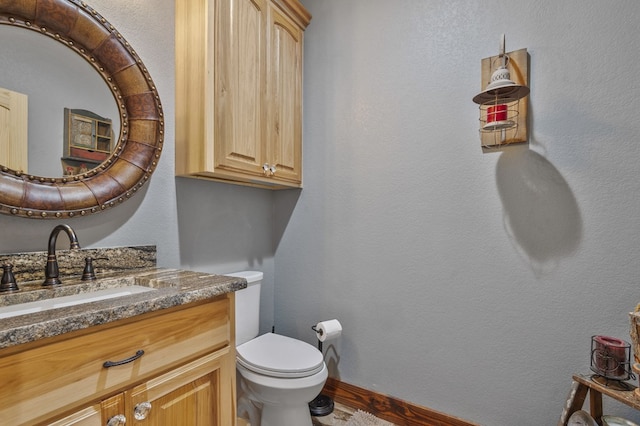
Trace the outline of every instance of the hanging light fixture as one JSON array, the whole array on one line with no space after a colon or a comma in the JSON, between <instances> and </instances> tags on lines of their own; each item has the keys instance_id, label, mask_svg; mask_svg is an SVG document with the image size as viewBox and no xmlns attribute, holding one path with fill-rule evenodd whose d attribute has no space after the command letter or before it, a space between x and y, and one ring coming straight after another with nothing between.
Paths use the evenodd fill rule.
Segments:
<instances>
[{"instance_id":1,"label":"hanging light fixture","mask_svg":"<svg viewBox=\"0 0 640 426\"><path fill-rule=\"evenodd\" d=\"M527 141L527 103L525 98L530 91L526 84L528 77L528 55L526 49L505 53L505 38L504 33L501 38L500 53L497 57L486 58L482 60L482 77L483 85L491 77L484 90L473 98L473 102L479 105L480 115L480 133L483 148L493 148L512 143L521 143Z\"/></svg>"}]
</instances>

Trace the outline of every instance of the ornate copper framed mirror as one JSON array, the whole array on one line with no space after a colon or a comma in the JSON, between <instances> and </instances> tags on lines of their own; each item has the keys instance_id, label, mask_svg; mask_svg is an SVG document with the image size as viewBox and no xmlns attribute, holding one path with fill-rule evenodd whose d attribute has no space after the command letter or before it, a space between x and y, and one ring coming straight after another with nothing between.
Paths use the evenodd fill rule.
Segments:
<instances>
[{"instance_id":1,"label":"ornate copper framed mirror","mask_svg":"<svg viewBox=\"0 0 640 426\"><path fill-rule=\"evenodd\" d=\"M36 32L59 42L85 59L103 78L113 95L120 114L120 132L110 156L100 166L82 173L60 177L38 176L0 165L0 213L29 218L59 218L64 219L96 213L120 204L135 194L149 179L156 167L161 154L164 137L164 121L161 103L155 86L146 68L134 50L119 32L102 16L85 2L76 0L0 0L0 25L8 25Z\"/></svg>"}]
</instances>

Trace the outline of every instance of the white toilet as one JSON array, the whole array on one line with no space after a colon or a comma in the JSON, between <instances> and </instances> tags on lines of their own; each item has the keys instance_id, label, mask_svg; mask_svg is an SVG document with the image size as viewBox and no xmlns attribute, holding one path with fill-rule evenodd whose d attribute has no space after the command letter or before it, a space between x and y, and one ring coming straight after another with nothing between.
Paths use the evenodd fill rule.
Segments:
<instances>
[{"instance_id":1,"label":"white toilet","mask_svg":"<svg viewBox=\"0 0 640 426\"><path fill-rule=\"evenodd\" d=\"M273 333L269 333L259 336L259 316L260 290L263 273L258 271L244 271L225 275L245 278L248 283L247 288L236 292L236 337L238 384L238 415L247 418L252 426L308 426L312 425L308 404L320 393L328 376L328 371L321 352L315 347L305 342Z\"/></svg>"}]
</instances>

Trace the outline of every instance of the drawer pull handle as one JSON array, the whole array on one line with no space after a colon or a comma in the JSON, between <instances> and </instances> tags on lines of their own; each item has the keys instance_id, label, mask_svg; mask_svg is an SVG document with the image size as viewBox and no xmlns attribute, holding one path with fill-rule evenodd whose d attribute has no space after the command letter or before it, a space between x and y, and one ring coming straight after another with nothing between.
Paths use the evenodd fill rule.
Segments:
<instances>
[{"instance_id":1,"label":"drawer pull handle","mask_svg":"<svg viewBox=\"0 0 640 426\"><path fill-rule=\"evenodd\" d=\"M134 361L144 355L144 351L142 350L138 350L135 355L129 358L118 361L108 361L104 362L103 367L105 368L109 368L115 366L123 365Z\"/></svg>"},{"instance_id":2,"label":"drawer pull handle","mask_svg":"<svg viewBox=\"0 0 640 426\"><path fill-rule=\"evenodd\" d=\"M134 409L134 418L137 420L145 420L147 417L152 407L151 403L149 402L144 402L137 404Z\"/></svg>"},{"instance_id":3,"label":"drawer pull handle","mask_svg":"<svg viewBox=\"0 0 640 426\"><path fill-rule=\"evenodd\" d=\"M118 414L118 415L111 417L107 422L107 426L122 426L126 424L126 418L123 414Z\"/></svg>"}]
</instances>

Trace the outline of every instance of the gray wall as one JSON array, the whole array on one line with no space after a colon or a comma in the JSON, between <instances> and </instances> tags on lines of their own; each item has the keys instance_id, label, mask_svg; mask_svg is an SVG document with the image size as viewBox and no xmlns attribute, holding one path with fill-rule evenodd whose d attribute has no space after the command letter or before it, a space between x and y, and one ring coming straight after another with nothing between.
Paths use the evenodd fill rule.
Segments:
<instances>
[{"instance_id":1,"label":"gray wall","mask_svg":"<svg viewBox=\"0 0 640 426\"><path fill-rule=\"evenodd\" d=\"M340 318L345 332L336 344L339 361L332 371L342 380L487 425L555 425L570 387L572 373L589 372L590 337L600 333L629 340L628 314L640 300L640 217L640 91L637 86L640 2L557 1L303 0L314 17L305 37L305 187L292 213L276 217L283 232L276 253L276 325L283 333L314 341L308 326L321 319ZM477 106L470 100L480 89L480 59L497 54L501 32L506 34L507 50L527 48L531 57L531 144L484 155L479 147ZM605 402L605 412L633 415L626 410ZM278 207L290 194L277 194Z\"/></svg>"},{"instance_id":2,"label":"gray wall","mask_svg":"<svg viewBox=\"0 0 640 426\"><path fill-rule=\"evenodd\" d=\"M86 248L156 243L160 265L216 272L255 268L267 273L262 304L262 330L274 323L280 332L316 343L309 327L320 319L340 318L345 334L326 348L332 373L345 381L488 425L549 425L557 423L574 372L588 372L591 334L605 334L628 339L627 313L640 301L637 288L640 275L639 223L640 125L635 116L640 109L635 79L639 73L637 28L640 6L636 1L462 1L302 0L314 16L305 38L305 190L275 192L173 177L174 98L173 1L93 0L90 4L106 16L138 51L158 87L165 111L167 143L158 169L144 191L112 211L70 221ZM480 59L497 54L500 33L506 33L508 51L527 47L531 56L531 144L489 154L481 153L477 131L477 108L470 100L480 88ZM1 217L0 252L43 250L54 222ZM640 417L606 401L604 410L640 421Z\"/></svg>"}]
</instances>

